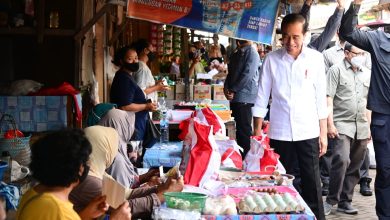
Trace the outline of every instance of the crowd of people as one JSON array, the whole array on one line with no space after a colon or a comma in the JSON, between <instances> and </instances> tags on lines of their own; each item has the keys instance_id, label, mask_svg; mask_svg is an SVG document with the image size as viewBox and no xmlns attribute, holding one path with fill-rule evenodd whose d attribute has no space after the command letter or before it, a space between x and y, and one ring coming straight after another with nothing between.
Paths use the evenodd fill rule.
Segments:
<instances>
[{"instance_id":1,"label":"crowd of people","mask_svg":"<svg viewBox=\"0 0 390 220\"><path fill-rule=\"evenodd\" d=\"M218 35L213 36L214 42L206 53L203 43L199 41L190 47L189 76L206 70L200 60L207 59L209 67L218 63L228 63L224 91L236 122L237 142L244 150L242 154L243 159L250 148L250 135L261 135L263 126L269 122L268 135L271 147L280 155L280 159L287 172L295 176L294 185L319 220L332 213L335 204L338 211L348 214L357 214L358 210L352 206L353 190L360 183L360 192L366 196L373 195L369 185L367 142L373 141L376 155L377 173L375 184L376 212L380 220L390 219L390 136L388 130L390 123L390 35L380 30L362 31L357 28L357 17L362 0L354 0L344 15L344 0L338 0L334 14L330 17L323 33L305 43L308 32L308 22L312 0L306 0L300 12L286 15L281 24L282 48L272 51L270 47L255 44L246 40L236 40L236 50L230 53L218 41ZM153 208L160 206L164 201L163 192L180 192L184 186L182 177L171 177L163 183L159 178L157 170L149 170L146 174L138 175L136 165L143 150L148 147L144 140L150 118L149 112L156 110L157 92L170 89L161 82L155 80L147 64L154 59L154 48L147 40L139 40L131 45L118 49L112 62L119 68L113 80L110 93L110 105L95 107L94 118L84 130L72 129L58 131L46 135L33 144L30 168L33 176L39 183L23 195L17 213L17 219L95 219L108 213L111 219L151 218ZM109 208L102 193L102 177L112 178L126 187L126 201L116 209ZM171 69L173 74L180 76L180 57L175 57ZM338 40L335 46L325 50L337 31Z\"/></svg>"},{"instance_id":2,"label":"crowd of people","mask_svg":"<svg viewBox=\"0 0 390 220\"><path fill-rule=\"evenodd\" d=\"M265 124L264 118L269 116L269 127L268 134L271 146L280 155L280 159L287 172L295 176L294 185L312 210L318 219L325 219L325 215L331 214L333 207L337 204L337 211L356 215L358 211L352 204L353 193L356 185L360 182L360 193L365 196L371 196L368 154L367 143L373 140L377 166L377 175L375 184L376 210L379 219L390 219L390 212L390 177L388 161L389 155L389 135L385 128L389 122L389 89L390 35L381 30L360 30L357 26L358 13L362 0L354 0L344 15L344 0L338 0L335 12L329 19L323 32L307 42L309 12L312 1L305 1L300 13L290 14L284 17L281 26L281 42L282 48L269 53L258 63L261 68L257 89L252 88L249 81L240 82L247 77L255 79L259 76L256 68L237 68L236 63L249 67L254 59L258 62L258 56L255 52L248 58L240 46L230 58L229 72L225 85L225 96L229 100L237 126L237 142L244 149L243 158L249 147L250 129L254 135L262 135L262 128ZM239 104L252 106L252 112L248 112L245 107L240 108L241 113L253 118L253 127L250 120L243 120L240 115L236 115L234 106ZM258 95L254 99L239 101L235 97L244 91L248 96L256 90ZM335 46L325 50L337 32L339 39ZM325 202L321 199L326 196Z\"/></svg>"}]
</instances>

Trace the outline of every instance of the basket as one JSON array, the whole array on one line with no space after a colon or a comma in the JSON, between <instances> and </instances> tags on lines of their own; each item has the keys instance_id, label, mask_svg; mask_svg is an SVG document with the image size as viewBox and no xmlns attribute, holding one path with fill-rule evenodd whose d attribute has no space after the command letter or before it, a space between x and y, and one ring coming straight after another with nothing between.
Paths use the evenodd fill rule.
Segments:
<instances>
[{"instance_id":1,"label":"basket","mask_svg":"<svg viewBox=\"0 0 390 220\"><path fill-rule=\"evenodd\" d=\"M20 164L24 166L28 166L31 160L30 141L31 135L30 135L26 137L17 137L16 132L15 130L15 138L9 139L5 139L4 137L4 133L6 133L2 131L4 123L11 124L13 129L16 130L17 128L16 123L12 115L7 114L3 114L0 120L0 153L5 151L9 152L12 159L16 161Z\"/></svg>"},{"instance_id":2,"label":"basket","mask_svg":"<svg viewBox=\"0 0 390 220\"><path fill-rule=\"evenodd\" d=\"M164 195L166 202L167 206L170 208L193 211L191 210L193 210L201 212L204 208L207 195L199 193L181 192L165 192Z\"/></svg>"}]
</instances>

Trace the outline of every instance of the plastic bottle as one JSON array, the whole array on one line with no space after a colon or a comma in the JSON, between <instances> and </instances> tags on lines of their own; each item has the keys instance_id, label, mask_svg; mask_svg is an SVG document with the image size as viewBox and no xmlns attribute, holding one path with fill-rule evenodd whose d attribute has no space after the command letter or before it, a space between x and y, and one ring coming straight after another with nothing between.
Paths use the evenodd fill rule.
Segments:
<instances>
[{"instance_id":1,"label":"plastic bottle","mask_svg":"<svg viewBox=\"0 0 390 220\"><path fill-rule=\"evenodd\" d=\"M160 134L161 132L160 140L160 144L163 145L168 144L169 140L169 121L167 115L167 109L165 108L163 109L161 109L161 113L160 128Z\"/></svg>"}]
</instances>

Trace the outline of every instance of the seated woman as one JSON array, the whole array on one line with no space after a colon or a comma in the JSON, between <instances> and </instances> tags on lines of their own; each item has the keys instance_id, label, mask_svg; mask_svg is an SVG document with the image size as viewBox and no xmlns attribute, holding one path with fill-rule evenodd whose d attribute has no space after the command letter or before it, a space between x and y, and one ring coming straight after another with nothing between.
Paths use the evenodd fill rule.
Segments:
<instances>
[{"instance_id":1,"label":"seated woman","mask_svg":"<svg viewBox=\"0 0 390 220\"><path fill-rule=\"evenodd\" d=\"M135 50L129 47L124 47L119 49L115 55L114 59L112 62L121 68L116 72L113 80L111 88L110 95L111 102L117 105L119 109L124 110L130 112L135 112L135 127L137 131L135 136L133 138L134 141L138 141L137 145L141 145L144 135L146 127L146 123L148 119L148 111L155 111L157 108L157 104L150 102L148 102L143 91L136 83L132 75L133 73L138 71L139 67L138 59L137 54Z\"/></svg>"},{"instance_id":2,"label":"seated woman","mask_svg":"<svg viewBox=\"0 0 390 220\"><path fill-rule=\"evenodd\" d=\"M135 144L132 148L133 145L128 145L134 132L134 122L135 120L134 113L127 112L117 109L112 109L99 121L99 125L114 128L118 132L119 136L119 151L113 164L108 168L107 172L112 176L120 183L125 186L131 188L136 188L142 184L150 181L152 177L156 175L158 170L152 170L147 173L143 175L138 175L132 162L137 160L138 152L140 150ZM128 146L129 146L133 149L128 149Z\"/></svg>"},{"instance_id":3,"label":"seated woman","mask_svg":"<svg viewBox=\"0 0 390 220\"><path fill-rule=\"evenodd\" d=\"M91 172L83 183L78 186L71 192L70 197L71 201L75 204L75 210L82 210L85 205L95 196L101 194L102 188L102 183L103 175L109 175L104 172L112 163L118 154L118 135L114 129L100 126L93 126L85 129L86 136L90 141L92 145L92 153L90 159ZM150 219L153 208L160 205L164 200L163 193L170 191L181 191L183 187L183 181L182 178L178 180L174 179L170 179L164 184L157 187L128 189L125 196L129 201L133 218Z\"/></svg>"},{"instance_id":4,"label":"seated woman","mask_svg":"<svg viewBox=\"0 0 390 220\"><path fill-rule=\"evenodd\" d=\"M30 220L46 220L53 219L64 220L93 219L102 215L107 211L108 206L105 202L105 197L100 194L95 194L91 199L78 214L73 209L73 204L68 200L69 192L84 181L87 176L89 170L89 166L87 162L92 149L90 143L84 135L83 130L64 130L55 132L47 135L37 141L31 148L32 154L30 167L33 177L40 183L25 193L22 198L16 215L16 219ZM129 219L132 217L124 218L115 213L111 216L116 219Z\"/></svg>"}]
</instances>

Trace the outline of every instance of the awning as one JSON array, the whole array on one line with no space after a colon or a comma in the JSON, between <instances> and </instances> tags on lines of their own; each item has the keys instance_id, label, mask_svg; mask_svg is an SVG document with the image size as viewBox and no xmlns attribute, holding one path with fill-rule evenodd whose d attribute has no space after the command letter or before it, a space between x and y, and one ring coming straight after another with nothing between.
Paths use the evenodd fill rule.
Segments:
<instances>
[{"instance_id":1,"label":"awning","mask_svg":"<svg viewBox=\"0 0 390 220\"><path fill-rule=\"evenodd\" d=\"M274 30L275 21L279 4L279 0L186 0L128 0L127 16L133 18L145 20L198 30L214 33L234 38L251 40L265 44L271 44Z\"/></svg>"}]
</instances>

